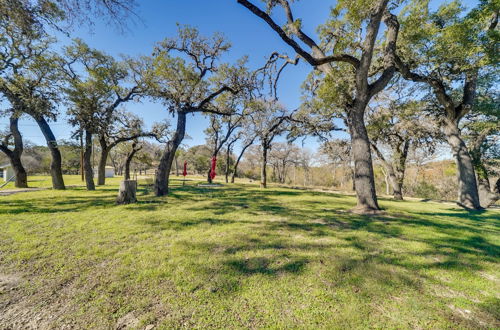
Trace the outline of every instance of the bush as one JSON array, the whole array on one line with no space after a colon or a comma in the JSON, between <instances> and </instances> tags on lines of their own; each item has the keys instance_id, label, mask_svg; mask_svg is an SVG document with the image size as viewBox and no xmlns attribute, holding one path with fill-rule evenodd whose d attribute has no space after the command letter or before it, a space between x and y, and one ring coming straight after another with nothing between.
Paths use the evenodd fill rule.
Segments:
<instances>
[{"instance_id":1,"label":"bush","mask_svg":"<svg viewBox=\"0 0 500 330\"><path fill-rule=\"evenodd\" d=\"M415 196L423 198L432 199L439 199L441 198L439 192L439 190L433 185L429 183L424 181L420 181L414 188L414 192Z\"/></svg>"}]
</instances>

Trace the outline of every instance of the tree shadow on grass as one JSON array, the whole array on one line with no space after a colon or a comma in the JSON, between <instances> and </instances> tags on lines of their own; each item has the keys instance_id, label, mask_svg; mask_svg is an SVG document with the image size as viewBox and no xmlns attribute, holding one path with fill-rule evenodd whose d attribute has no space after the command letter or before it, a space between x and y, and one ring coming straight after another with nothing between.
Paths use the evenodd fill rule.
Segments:
<instances>
[{"instance_id":1,"label":"tree shadow on grass","mask_svg":"<svg viewBox=\"0 0 500 330\"><path fill-rule=\"evenodd\" d=\"M72 212L93 209L103 208L107 207L114 202L114 198L103 196L86 196L82 197L68 196L61 200L54 201L54 198L49 197L44 198L17 200L10 200L5 208L0 208L0 214L4 214L41 213L39 214L49 213Z\"/></svg>"},{"instance_id":2,"label":"tree shadow on grass","mask_svg":"<svg viewBox=\"0 0 500 330\"><path fill-rule=\"evenodd\" d=\"M225 266L229 267L231 271L244 275L264 274L265 275L276 276L283 273L292 273L297 274L301 273L308 262L308 259L303 257L293 257L293 260L285 256L277 256L276 258L264 257L238 258L230 259L224 262ZM285 259L289 261L281 262L279 262Z\"/></svg>"},{"instance_id":3,"label":"tree shadow on grass","mask_svg":"<svg viewBox=\"0 0 500 330\"><path fill-rule=\"evenodd\" d=\"M233 222L228 220L223 220L211 218L205 218L194 220L179 221L175 220L150 218L137 219L138 223L146 225L150 227L153 232L158 232L166 230L170 230L179 231L188 229L195 226L204 225L224 225Z\"/></svg>"}]
</instances>

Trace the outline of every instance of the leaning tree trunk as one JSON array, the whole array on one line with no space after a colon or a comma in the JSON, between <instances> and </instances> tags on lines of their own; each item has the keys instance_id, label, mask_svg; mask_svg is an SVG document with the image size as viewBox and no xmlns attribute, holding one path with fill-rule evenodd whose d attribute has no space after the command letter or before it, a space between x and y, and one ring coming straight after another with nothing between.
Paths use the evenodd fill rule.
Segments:
<instances>
[{"instance_id":1,"label":"leaning tree trunk","mask_svg":"<svg viewBox=\"0 0 500 330\"><path fill-rule=\"evenodd\" d=\"M138 150L137 149L133 149L129 155L127 157L125 164L125 174L124 179L126 180L130 180L130 165L132 160L134 156Z\"/></svg>"},{"instance_id":2,"label":"leaning tree trunk","mask_svg":"<svg viewBox=\"0 0 500 330\"><path fill-rule=\"evenodd\" d=\"M447 141L451 148L457 167L457 177L459 186L458 197L458 201L463 207L471 209L481 209L477 184L473 163L466 146L460 135L460 131L458 127L458 122L449 120L445 124L443 128Z\"/></svg>"},{"instance_id":3,"label":"leaning tree trunk","mask_svg":"<svg viewBox=\"0 0 500 330\"><path fill-rule=\"evenodd\" d=\"M354 185L357 197L357 204L355 211L362 213L368 213L380 210L377 199L375 185L374 174L370 146L370 142L364 122L364 113L365 105L359 102L348 112L349 118L349 128L351 137L352 151L352 156L354 163Z\"/></svg>"},{"instance_id":4,"label":"leaning tree trunk","mask_svg":"<svg viewBox=\"0 0 500 330\"><path fill-rule=\"evenodd\" d=\"M267 157L268 147L266 142L263 142L262 145L262 150L261 177L260 187L263 188L267 188Z\"/></svg>"},{"instance_id":5,"label":"leaning tree trunk","mask_svg":"<svg viewBox=\"0 0 500 330\"><path fill-rule=\"evenodd\" d=\"M86 186L87 190L95 190L95 186L93 178L93 171L91 159L92 153L92 135L89 131L85 131L85 139L84 162L84 167Z\"/></svg>"},{"instance_id":6,"label":"leaning tree trunk","mask_svg":"<svg viewBox=\"0 0 500 330\"><path fill-rule=\"evenodd\" d=\"M253 143L254 140L252 140L252 141L243 147L236 161L234 166L232 175L231 179L231 183L234 183L235 181L235 177L237 174L237 169L240 162L244 154L248 147L250 147Z\"/></svg>"},{"instance_id":7,"label":"leaning tree trunk","mask_svg":"<svg viewBox=\"0 0 500 330\"><path fill-rule=\"evenodd\" d=\"M51 153L52 160L51 162L50 169L52 180L53 189L64 190L65 186L62 171L62 159L60 151L58 147L56 139L50 127L47 122L43 116L33 116L46 140L47 145Z\"/></svg>"},{"instance_id":8,"label":"leaning tree trunk","mask_svg":"<svg viewBox=\"0 0 500 330\"><path fill-rule=\"evenodd\" d=\"M154 187L156 196L163 196L168 194L168 188L169 176L172 165L174 159L175 153L183 139L185 134L186 120L186 112L181 111L176 115L178 115L176 131L172 139L167 144L165 151L162 156L158 168Z\"/></svg>"},{"instance_id":9,"label":"leaning tree trunk","mask_svg":"<svg viewBox=\"0 0 500 330\"><path fill-rule=\"evenodd\" d=\"M107 159L109 154L110 149L108 146L106 139L103 137L99 137L100 149L100 156L98 164L97 175L97 185L105 185L105 175Z\"/></svg>"}]
</instances>

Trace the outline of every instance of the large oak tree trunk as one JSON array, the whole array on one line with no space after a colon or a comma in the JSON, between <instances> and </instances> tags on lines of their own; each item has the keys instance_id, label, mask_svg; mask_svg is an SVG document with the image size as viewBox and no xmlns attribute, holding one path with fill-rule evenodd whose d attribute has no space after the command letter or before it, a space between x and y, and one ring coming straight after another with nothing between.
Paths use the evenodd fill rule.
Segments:
<instances>
[{"instance_id":1,"label":"large oak tree trunk","mask_svg":"<svg viewBox=\"0 0 500 330\"><path fill-rule=\"evenodd\" d=\"M53 189L64 190L65 186L62 171L62 159L60 151L58 147L56 139L50 127L47 122L43 116L33 116L46 140L47 145L51 153L52 160L50 167L52 182Z\"/></svg>"},{"instance_id":2,"label":"large oak tree trunk","mask_svg":"<svg viewBox=\"0 0 500 330\"><path fill-rule=\"evenodd\" d=\"M168 194L168 186L169 176L172 165L176 151L183 139L185 134L186 120L186 112L181 111L176 115L178 115L176 131L172 139L167 144L165 151L162 156L158 167L156 176L154 189L156 196L163 196Z\"/></svg>"},{"instance_id":3,"label":"large oak tree trunk","mask_svg":"<svg viewBox=\"0 0 500 330\"><path fill-rule=\"evenodd\" d=\"M95 186L93 178L93 171L91 159L92 155L92 135L89 131L85 131L85 138L84 161L84 166L85 178L86 186L87 190L95 190Z\"/></svg>"},{"instance_id":4,"label":"large oak tree trunk","mask_svg":"<svg viewBox=\"0 0 500 330\"><path fill-rule=\"evenodd\" d=\"M355 211L362 213L368 213L380 210L377 199L375 186L374 175L369 139L364 122L364 105L359 104L348 113L349 117L349 128L351 137L352 151L352 156L354 163L354 185L357 197L357 204Z\"/></svg>"},{"instance_id":5,"label":"large oak tree trunk","mask_svg":"<svg viewBox=\"0 0 500 330\"><path fill-rule=\"evenodd\" d=\"M446 137L447 141L451 148L457 167L457 176L459 187L458 196L458 200L461 205L467 208L474 209L481 209L477 184L473 163L465 144L460 135L460 131L458 127L458 123L453 121L448 120L448 122L444 125L443 130Z\"/></svg>"}]
</instances>

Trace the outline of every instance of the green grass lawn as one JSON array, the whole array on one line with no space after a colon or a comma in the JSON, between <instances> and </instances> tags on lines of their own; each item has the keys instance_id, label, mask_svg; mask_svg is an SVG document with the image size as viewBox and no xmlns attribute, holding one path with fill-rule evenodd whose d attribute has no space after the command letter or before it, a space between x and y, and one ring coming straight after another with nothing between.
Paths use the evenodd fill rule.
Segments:
<instances>
[{"instance_id":1,"label":"green grass lawn","mask_svg":"<svg viewBox=\"0 0 500 330\"><path fill-rule=\"evenodd\" d=\"M119 178L90 193L79 187L61 191L43 190L0 197L0 277L12 283L0 290L0 328L12 325L18 317L32 318L37 326L96 328L111 328L122 325L144 328L152 323L157 328L367 328L500 328L500 211L468 212L448 204L380 200L381 206L387 210L383 215L367 217L348 212L356 203L352 196L278 188L263 190L253 185L227 185L222 188L199 188L192 180L184 188L174 177L172 194L167 197L156 199L144 185L140 186L137 205L118 206L114 205ZM80 180L73 176L68 182Z\"/></svg>"}]
</instances>

